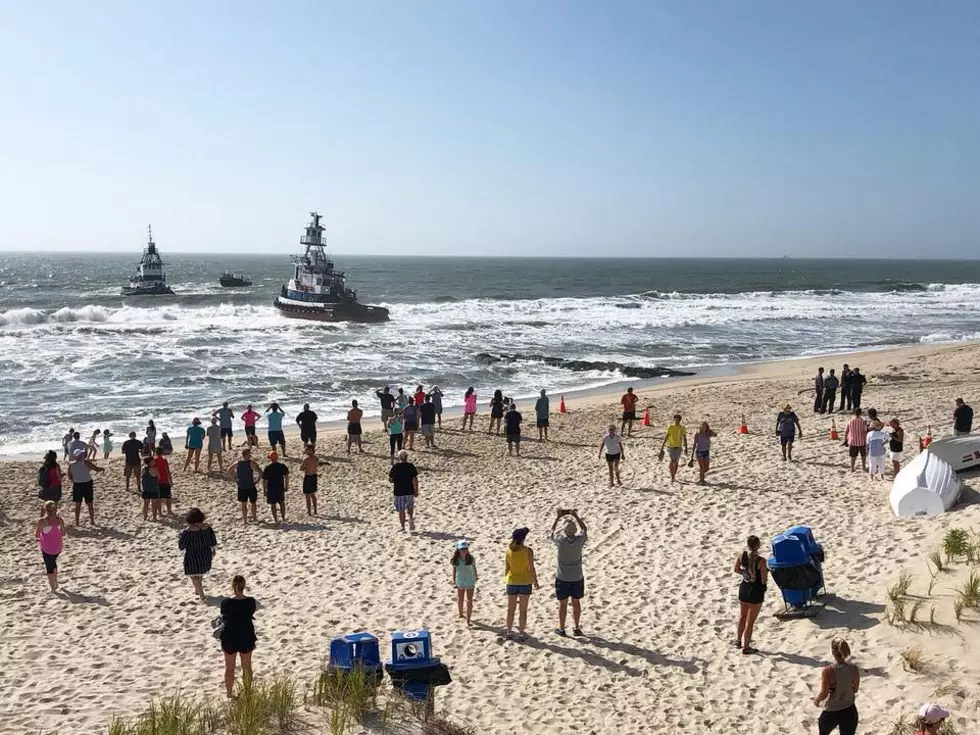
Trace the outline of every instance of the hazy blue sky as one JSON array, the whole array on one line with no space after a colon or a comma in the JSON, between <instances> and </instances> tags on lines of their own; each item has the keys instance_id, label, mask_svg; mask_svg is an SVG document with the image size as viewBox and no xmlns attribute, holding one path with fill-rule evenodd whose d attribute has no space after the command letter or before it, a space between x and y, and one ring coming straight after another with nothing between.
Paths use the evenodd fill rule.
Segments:
<instances>
[{"instance_id":1,"label":"hazy blue sky","mask_svg":"<svg viewBox=\"0 0 980 735\"><path fill-rule=\"evenodd\" d=\"M0 249L137 250L148 220L163 251L292 252L311 208L324 213L334 250L343 253L586 255L888 255L977 256L980 227L980 2L677 0L669 2L470 2L165 2L5 2L0 11Z\"/></svg>"}]
</instances>

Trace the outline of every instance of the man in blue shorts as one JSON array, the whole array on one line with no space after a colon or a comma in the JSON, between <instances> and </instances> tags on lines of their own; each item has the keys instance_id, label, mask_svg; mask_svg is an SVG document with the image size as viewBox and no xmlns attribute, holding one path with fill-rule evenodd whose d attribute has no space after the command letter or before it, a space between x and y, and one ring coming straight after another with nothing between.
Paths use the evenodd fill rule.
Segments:
<instances>
[{"instance_id":1,"label":"man in blue shorts","mask_svg":"<svg viewBox=\"0 0 980 735\"><path fill-rule=\"evenodd\" d=\"M575 509L567 510L559 508L551 530L552 539L557 549L556 596L559 603L559 625L555 632L561 636L566 636L565 626L567 613L568 599L572 599L573 635L582 637L583 633L580 627L581 604L585 587L582 560L583 548L587 540L587 528ZM562 518L566 518L562 531L556 533L557 527Z\"/></svg>"}]
</instances>

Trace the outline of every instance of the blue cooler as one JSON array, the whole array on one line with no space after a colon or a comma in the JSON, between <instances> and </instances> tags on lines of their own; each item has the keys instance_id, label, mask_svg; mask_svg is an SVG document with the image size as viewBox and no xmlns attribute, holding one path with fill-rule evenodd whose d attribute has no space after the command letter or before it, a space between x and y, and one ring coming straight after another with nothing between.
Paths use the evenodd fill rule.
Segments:
<instances>
[{"instance_id":1,"label":"blue cooler","mask_svg":"<svg viewBox=\"0 0 980 735\"><path fill-rule=\"evenodd\" d=\"M332 639L330 645L330 656L327 670L349 673L356 668L360 668L380 681L383 676L383 669L380 657L379 642L376 636L369 633L352 633Z\"/></svg>"},{"instance_id":2,"label":"blue cooler","mask_svg":"<svg viewBox=\"0 0 980 735\"><path fill-rule=\"evenodd\" d=\"M799 534L787 532L776 536L772 541L772 555L767 562L773 580L780 588L786 607L798 610L805 608L816 596L822 586L822 577L820 569L814 559L811 552L816 545L809 530L804 527L797 527L793 530L805 529L805 533Z\"/></svg>"},{"instance_id":3,"label":"blue cooler","mask_svg":"<svg viewBox=\"0 0 980 735\"><path fill-rule=\"evenodd\" d=\"M436 657L432 656L431 635L427 629L409 631L394 631L391 636L391 659L384 667L391 679L394 688L410 700L431 703L434 687L446 685L452 681L448 668Z\"/></svg>"}]
</instances>

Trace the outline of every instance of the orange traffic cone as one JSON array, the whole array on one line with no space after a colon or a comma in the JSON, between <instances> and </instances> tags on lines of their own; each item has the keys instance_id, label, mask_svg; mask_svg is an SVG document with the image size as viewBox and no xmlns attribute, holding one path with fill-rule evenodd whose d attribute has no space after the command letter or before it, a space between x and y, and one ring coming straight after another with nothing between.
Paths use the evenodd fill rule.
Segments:
<instances>
[{"instance_id":1,"label":"orange traffic cone","mask_svg":"<svg viewBox=\"0 0 980 735\"><path fill-rule=\"evenodd\" d=\"M560 398L559 409L559 413L563 414L567 412L563 394Z\"/></svg>"},{"instance_id":2,"label":"orange traffic cone","mask_svg":"<svg viewBox=\"0 0 980 735\"><path fill-rule=\"evenodd\" d=\"M739 433L745 435L749 433L749 432L744 414L743 413L741 420L741 424L739 429Z\"/></svg>"},{"instance_id":3,"label":"orange traffic cone","mask_svg":"<svg viewBox=\"0 0 980 735\"><path fill-rule=\"evenodd\" d=\"M830 434L829 436L831 440L839 440L839 434L836 425L835 420L832 420L832 426L830 430Z\"/></svg>"},{"instance_id":4,"label":"orange traffic cone","mask_svg":"<svg viewBox=\"0 0 980 735\"><path fill-rule=\"evenodd\" d=\"M649 408L645 408L644 411L642 421L642 425L646 427L651 426L651 421L649 412Z\"/></svg>"},{"instance_id":5,"label":"orange traffic cone","mask_svg":"<svg viewBox=\"0 0 980 735\"><path fill-rule=\"evenodd\" d=\"M932 443L932 438L931 425L929 425L927 429L927 434L923 441L923 448L927 447Z\"/></svg>"}]
</instances>

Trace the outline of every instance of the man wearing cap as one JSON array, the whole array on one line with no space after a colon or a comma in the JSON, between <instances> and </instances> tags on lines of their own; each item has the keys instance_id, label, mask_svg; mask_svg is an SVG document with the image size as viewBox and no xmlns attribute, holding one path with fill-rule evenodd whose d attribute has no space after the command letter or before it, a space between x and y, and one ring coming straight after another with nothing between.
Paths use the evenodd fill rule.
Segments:
<instances>
[{"instance_id":1,"label":"man wearing cap","mask_svg":"<svg viewBox=\"0 0 980 735\"><path fill-rule=\"evenodd\" d=\"M776 434L779 438L783 461L792 461L792 453L794 438L798 435L802 439L802 431L797 414L792 409L791 404L786 404L781 412L777 415Z\"/></svg>"},{"instance_id":2,"label":"man wearing cap","mask_svg":"<svg viewBox=\"0 0 980 735\"><path fill-rule=\"evenodd\" d=\"M584 596L584 575L582 565L583 548L587 540L587 528L575 509L567 510L559 508L551 530L551 537L557 549L557 563L555 589L559 607L558 613L559 625L555 632L560 636L566 636L566 622L568 599L572 599L573 629L573 636L583 636L580 626L581 601ZM566 518L562 531L556 533L557 527L562 518Z\"/></svg>"},{"instance_id":3,"label":"man wearing cap","mask_svg":"<svg viewBox=\"0 0 980 735\"><path fill-rule=\"evenodd\" d=\"M639 397L634 394L633 387L628 387L626 392L621 398L621 403L623 408L620 434L624 436L632 436L633 423L636 418L636 405Z\"/></svg>"},{"instance_id":4,"label":"man wearing cap","mask_svg":"<svg viewBox=\"0 0 980 735\"><path fill-rule=\"evenodd\" d=\"M548 399L545 389L541 389L540 396L536 401L535 408L536 425L538 430L539 437L539 441L545 442L548 441L549 416L550 406L549 397Z\"/></svg>"},{"instance_id":5,"label":"man wearing cap","mask_svg":"<svg viewBox=\"0 0 980 735\"><path fill-rule=\"evenodd\" d=\"M186 432L185 447L188 453L183 468L186 472L193 458L195 472L199 471L200 454L204 444L204 440L206 436L206 431L201 425L201 420L195 417Z\"/></svg>"},{"instance_id":6,"label":"man wearing cap","mask_svg":"<svg viewBox=\"0 0 980 735\"><path fill-rule=\"evenodd\" d=\"M408 451L402 450L397 454L398 462L391 466L389 473L389 481L393 484L394 507L397 512L402 531L404 531L407 517L410 531L415 531L414 516L415 498L419 495L418 482L418 473L415 465L408 461Z\"/></svg>"},{"instance_id":7,"label":"man wearing cap","mask_svg":"<svg viewBox=\"0 0 980 735\"><path fill-rule=\"evenodd\" d=\"M281 511L282 521L286 520L285 494L288 489L289 475L288 467L284 464L279 462L277 452L273 450L267 455L270 462L262 472L263 482L267 502L270 506L274 522L279 523L279 517L277 510Z\"/></svg>"},{"instance_id":8,"label":"man wearing cap","mask_svg":"<svg viewBox=\"0 0 980 735\"><path fill-rule=\"evenodd\" d=\"M86 449L74 449L72 456L72 460L68 468L68 473L73 483L72 498L74 508L75 526L79 525L81 503L85 503L87 507L91 525L95 526L94 515L94 484L91 471L101 472L105 470L86 458Z\"/></svg>"},{"instance_id":9,"label":"man wearing cap","mask_svg":"<svg viewBox=\"0 0 980 735\"><path fill-rule=\"evenodd\" d=\"M938 735L944 722L950 715L949 710L939 704L931 703L926 703L919 709L919 727L921 728L915 735Z\"/></svg>"},{"instance_id":10,"label":"man wearing cap","mask_svg":"<svg viewBox=\"0 0 980 735\"><path fill-rule=\"evenodd\" d=\"M387 433L389 420L394 416L395 398L390 391L390 386L385 385L383 390L376 391L376 395L380 403L382 424Z\"/></svg>"},{"instance_id":11,"label":"man wearing cap","mask_svg":"<svg viewBox=\"0 0 980 735\"><path fill-rule=\"evenodd\" d=\"M232 449L233 433L232 422L235 416L234 412L229 406L228 402L224 402L221 407L213 412L212 416L218 418L220 426L222 443L226 442L228 451Z\"/></svg>"},{"instance_id":12,"label":"man wearing cap","mask_svg":"<svg viewBox=\"0 0 980 735\"><path fill-rule=\"evenodd\" d=\"M247 525L249 505L251 506L251 519L257 522L256 504L257 500L256 475L263 476L262 468L252 460L250 448L246 447L242 449L241 459L229 468L228 472L236 477L238 501L240 501L243 523Z\"/></svg>"},{"instance_id":13,"label":"man wearing cap","mask_svg":"<svg viewBox=\"0 0 980 735\"><path fill-rule=\"evenodd\" d=\"M125 486L127 493L130 489L130 479L135 476L136 489L138 493L141 492L141 482L142 454L144 446L143 442L138 439L136 432L130 432L128 440L122 444L122 450L125 460L124 470Z\"/></svg>"}]
</instances>

